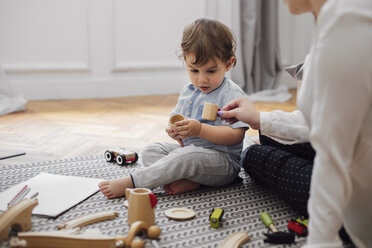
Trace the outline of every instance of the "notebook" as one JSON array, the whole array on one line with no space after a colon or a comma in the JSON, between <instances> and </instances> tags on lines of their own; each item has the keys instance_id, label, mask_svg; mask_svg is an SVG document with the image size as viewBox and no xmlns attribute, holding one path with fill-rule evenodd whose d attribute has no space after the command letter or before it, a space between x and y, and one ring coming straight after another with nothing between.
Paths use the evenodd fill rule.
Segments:
<instances>
[{"instance_id":1,"label":"notebook","mask_svg":"<svg viewBox=\"0 0 372 248\"><path fill-rule=\"evenodd\" d=\"M31 191L27 194L26 199L38 192L37 200L39 204L34 209L32 213L35 215L50 217L56 217L74 206L78 204L97 192L99 190L98 183L104 180L103 179L93 178L89 178L74 176L68 176L45 173L40 173L34 177L0 192L0 210L6 211L8 202L26 185L31 188Z\"/></svg>"}]
</instances>

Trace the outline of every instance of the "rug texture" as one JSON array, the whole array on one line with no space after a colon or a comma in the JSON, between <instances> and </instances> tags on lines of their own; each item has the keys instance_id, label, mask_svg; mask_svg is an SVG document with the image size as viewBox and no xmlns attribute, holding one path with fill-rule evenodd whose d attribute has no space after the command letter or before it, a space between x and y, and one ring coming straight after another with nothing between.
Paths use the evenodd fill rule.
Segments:
<instances>
[{"instance_id":1,"label":"rug texture","mask_svg":"<svg viewBox=\"0 0 372 248\"><path fill-rule=\"evenodd\" d=\"M213 188L203 187L195 191L178 195L168 195L160 188L152 190L158 198L158 203L155 208L156 223L161 229L162 233L157 241L157 245L144 237L146 247L167 247L171 248L181 247L218 247L227 237L235 232L247 231L251 239L241 247L299 247L305 243L305 238L296 237L296 243L289 245L275 245L264 243L265 235L269 231L260 220L259 216L262 212L267 211L280 231L287 231L288 220L293 217L299 217L297 213L271 191L249 177L243 170L239 175L241 179L228 186ZM101 155L21 165L0 166L0 191L35 176L41 172L63 175L110 179L124 176L142 167L140 159L136 164L125 166L120 166L115 163L106 162L102 154ZM56 218L32 217L32 231L48 231L57 230L57 225L64 221L85 214L100 211L119 211L119 216L115 219L97 223L84 227L82 231L94 228L99 228L102 234L112 236L127 235L129 228L127 221L127 210L123 204L125 198L109 199L99 192L62 214ZM164 211L176 207L186 207L194 210L196 215L192 220L178 221L169 219L165 216ZM213 208L220 208L224 209L221 228L216 229L210 227L209 216ZM9 247L9 241L0 242L0 247Z\"/></svg>"}]
</instances>

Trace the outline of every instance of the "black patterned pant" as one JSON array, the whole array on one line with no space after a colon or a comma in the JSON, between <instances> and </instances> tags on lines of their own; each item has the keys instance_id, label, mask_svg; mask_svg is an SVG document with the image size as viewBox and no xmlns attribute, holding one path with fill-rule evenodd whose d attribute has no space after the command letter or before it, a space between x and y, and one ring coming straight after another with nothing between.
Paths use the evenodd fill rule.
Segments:
<instances>
[{"instance_id":1,"label":"black patterned pant","mask_svg":"<svg viewBox=\"0 0 372 248\"><path fill-rule=\"evenodd\" d=\"M271 189L277 192L280 197L287 202L298 212L308 219L307 205L309 197L311 177L314 159L316 154L310 143L305 143L290 145L285 145L277 142L266 136L260 134L260 141L261 145L253 145L245 149L242 154L241 159L242 167L250 176L266 185ZM355 247L343 226L339 232L340 238L350 247Z\"/></svg>"},{"instance_id":2,"label":"black patterned pant","mask_svg":"<svg viewBox=\"0 0 372 248\"><path fill-rule=\"evenodd\" d=\"M307 204L309 197L311 176L315 152L310 143L305 143L290 145L285 145L277 142L267 137L260 134L260 141L261 145L253 145L247 148L243 151L241 160L243 169L253 178L261 182L279 194L279 196L287 202L302 215L308 217L307 208Z\"/></svg>"}]
</instances>

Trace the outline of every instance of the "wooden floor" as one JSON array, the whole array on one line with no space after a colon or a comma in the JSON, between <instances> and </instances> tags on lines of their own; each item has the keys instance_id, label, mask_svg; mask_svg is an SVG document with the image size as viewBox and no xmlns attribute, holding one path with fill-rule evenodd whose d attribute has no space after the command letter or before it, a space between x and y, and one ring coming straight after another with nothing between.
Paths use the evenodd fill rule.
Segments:
<instances>
[{"instance_id":1,"label":"wooden floor","mask_svg":"<svg viewBox=\"0 0 372 248\"><path fill-rule=\"evenodd\" d=\"M131 149L140 148L151 142L160 141L172 141L165 132L169 114L175 105L178 95L165 95L161 96L143 96L120 98L98 99L61 100L39 101L28 101L25 111L10 114L0 117L0 157L25 152L26 155L0 160L0 165L9 165L20 164L90 155L102 154L109 147L121 146ZM277 103L259 102L254 105L261 111L269 111L275 109L281 109L287 111L293 111L296 107L296 100L294 96L287 103ZM250 130L248 134L253 136L258 133ZM295 90L291 90L292 95L296 94Z\"/></svg>"}]
</instances>

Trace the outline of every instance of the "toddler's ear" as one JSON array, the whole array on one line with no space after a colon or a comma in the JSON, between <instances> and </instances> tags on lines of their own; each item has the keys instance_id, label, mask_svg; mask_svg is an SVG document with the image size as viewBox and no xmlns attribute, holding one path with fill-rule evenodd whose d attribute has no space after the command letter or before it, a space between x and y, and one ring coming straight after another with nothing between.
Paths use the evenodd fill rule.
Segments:
<instances>
[{"instance_id":1,"label":"toddler's ear","mask_svg":"<svg viewBox=\"0 0 372 248\"><path fill-rule=\"evenodd\" d=\"M234 57L232 57L227 61L226 66L226 71L229 71L231 69L234 64L236 60L236 58Z\"/></svg>"}]
</instances>

